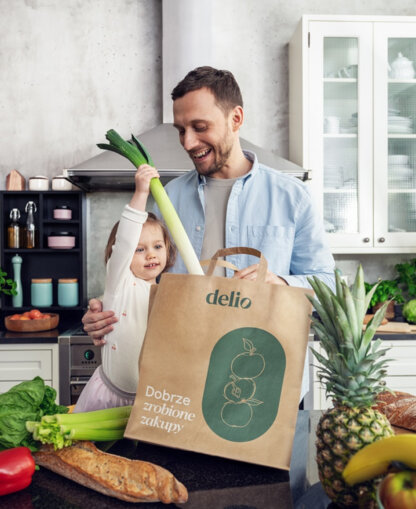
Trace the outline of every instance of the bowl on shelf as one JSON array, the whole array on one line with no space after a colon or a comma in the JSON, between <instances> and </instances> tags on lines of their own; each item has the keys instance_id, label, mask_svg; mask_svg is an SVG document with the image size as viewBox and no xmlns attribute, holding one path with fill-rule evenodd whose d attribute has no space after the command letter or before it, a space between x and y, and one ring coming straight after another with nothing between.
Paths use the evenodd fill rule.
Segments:
<instances>
[{"instance_id":1,"label":"bowl on shelf","mask_svg":"<svg viewBox=\"0 0 416 509\"><path fill-rule=\"evenodd\" d=\"M75 247L75 236L69 232L60 231L56 233L52 232L48 237L47 242L49 248L56 249L70 249Z\"/></svg>"},{"instance_id":2,"label":"bowl on shelf","mask_svg":"<svg viewBox=\"0 0 416 509\"><path fill-rule=\"evenodd\" d=\"M11 318L13 315L6 316L4 320L5 328L10 331L15 332L30 332L45 331L53 329L57 327L59 323L59 314L53 313L47 313L49 316L46 318L37 319L21 320L17 319L13 320Z\"/></svg>"},{"instance_id":3,"label":"bowl on shelf","mask_svg":"<svg viewBox=\"0 0 416 509\"><path fill-rule=\"evenodd\" d=\"M409 156L404 154L393 154L388 156L388 161L389 165L394 165L405 166L407 165L409 160Z\"/></svg>"}]
</instances>

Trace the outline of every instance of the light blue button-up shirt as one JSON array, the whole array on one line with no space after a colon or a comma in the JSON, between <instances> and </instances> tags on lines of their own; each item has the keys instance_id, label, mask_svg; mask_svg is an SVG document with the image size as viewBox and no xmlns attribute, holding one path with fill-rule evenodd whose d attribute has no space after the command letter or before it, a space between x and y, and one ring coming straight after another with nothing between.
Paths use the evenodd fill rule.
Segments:
<instances>
[{"instance_id":1,"label":"light blue button-up shirt","mask_svg":"<svg viewBox=\"0 0 416 509\"><path fill-rule=\"evenodd\" d=\"M334 289L334 261L326 241L322 221L312 201L308 187L300 180L259 163L254 153L245 151L245 156L253 162L251 171L235 181L230 194L227 207L225 227L225 246L218 246L218 249L225 247L251 247L260 250L266 259L270 271L286 280L290 286L310 287L306 277L315 275ZM205 229L204 196L205 177L193 170L173 180L166 185L166 190L183 224L198 257L200 258ZM258 258L248 255L230 255L226 259L241 269L258 262ZM186 267L178 253L178 259L170 271L178 273L187 273ZM227 276L232 276L233 272L227 268Z\"/></svg>"}]
</instances>

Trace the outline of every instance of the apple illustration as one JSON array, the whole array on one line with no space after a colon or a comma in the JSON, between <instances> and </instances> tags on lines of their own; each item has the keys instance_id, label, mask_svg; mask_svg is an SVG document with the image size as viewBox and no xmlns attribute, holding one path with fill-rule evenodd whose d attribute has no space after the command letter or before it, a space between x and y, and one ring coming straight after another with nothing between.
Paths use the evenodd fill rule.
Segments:
<instances>
[{"instance_id":1,"label":"apple illustration","mask_svg":"<svg viewBox=\"0 0 416 509\"><path fill-rule=\"evenodd\" d=\"M232 360L231 367L231 371L234 376L240 379L250 379L255 378L261 375L265 368L265 361L263 355L256 353L256 349L254 346L253 342L243 337L244 352L238 355Z\"/></svg>"},{"instance_id":2,"label":"apple illustration","mask_svg":"<svg viewBox=\"0 0 416 509\"><path fill-rule=\"evenodd\" d=\"M388 474L382 481L380 485L379 497L384 509L416 509L416 471L399 471L401 472Z\"/></svg>"}]
</instances>

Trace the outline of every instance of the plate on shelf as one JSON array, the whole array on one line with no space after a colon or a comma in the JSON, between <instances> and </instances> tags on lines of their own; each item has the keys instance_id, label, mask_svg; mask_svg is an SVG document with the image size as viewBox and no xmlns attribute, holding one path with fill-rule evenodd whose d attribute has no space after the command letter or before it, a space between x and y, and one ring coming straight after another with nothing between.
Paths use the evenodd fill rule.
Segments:
<instances>
[{"instance_id":1,"label":"plate on shelf","mask_svg":"<svg viewBox=\"0 0 416 509\"><path fill-rule=\"evenodd\" d=\"M10 315L5 317L4 322L6 329L13 332L30 332L45 331L50 330L56 328L59 323L59 314L53 313L47 313L49 317L42 319L37 319L21 320L17 319L13 320L10 318L15 315Z\"/></svg>"}]
</instances>

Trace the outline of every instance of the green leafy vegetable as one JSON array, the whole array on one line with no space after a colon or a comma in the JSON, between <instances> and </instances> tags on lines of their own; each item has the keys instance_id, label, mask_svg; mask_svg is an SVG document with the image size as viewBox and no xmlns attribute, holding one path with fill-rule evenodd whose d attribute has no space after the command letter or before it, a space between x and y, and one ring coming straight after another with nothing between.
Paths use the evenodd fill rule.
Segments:
<instances>
[{"instance_id":1,"label":"green leafy vegetable","mask_svg":"<svg viewBox=\"0 0 416 509\"><path fill-rule=\"evenodd\" d=\"M412 323L416 323L416 299L411 299L413 300L407 301L403 307L402 313L407 322Z\"/></svg>"},{"instance_id":2,"label":"green leafy vegetable","mask_svg":"<svg viewBox=\"0 0 416 509\"><path fill-rule=\"evenodd\" d=\"M29 420L34 421L40 420L42 416L50 414L64 413L68 412L68 407L55 404L56 394L56 390L46 385L41 377L36 377L32 380L23 382L14 386L8 391L0 395L0 450L22 446L28 447L33 451L37 450L37 445L31 434L27 431L25 423Z\"/></svg>"},{"instance_id":3,"label":"green leafy vegetable","mask_svg":"<svg viewBox=\"0 0 416 509\"><path fill-rule=\"evenodd\" d=\"M416 298L416 258L402 263L395 265L395 268L399 275L397 279L400 287L402 288L406 298L406 300L410 300Z\"/></svg>"},{"instance_id":4,"label":"green leafy vegetable","mask_svg":"<svg viewBox=\"0 0 416 509\"><path fill-rule=\"evenodd\" d=\"M383 303L389 300L392 300L398 304L404 303L402 292L398 285L398 280L381 280L376 283L370 284L366 282L365 287L366 292L369 292L372 288L376 286L375 290L370 301L369 306L371 308L380 303Z\"/></svg>"},{"instance_id":5,"label":"green leafy vegetable","mask_svg":"<svg viewBox=\"0 0 416 509\"><path fill-rule=\"evenodd\" d=\"M3 270L0 266L0 293L4 293L6 295L13 295L13 296L17 294L16 289L17 284L16 283L13 279L7 278L7 273L3 271Z\"/></svg>"}]
</instances>

